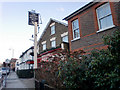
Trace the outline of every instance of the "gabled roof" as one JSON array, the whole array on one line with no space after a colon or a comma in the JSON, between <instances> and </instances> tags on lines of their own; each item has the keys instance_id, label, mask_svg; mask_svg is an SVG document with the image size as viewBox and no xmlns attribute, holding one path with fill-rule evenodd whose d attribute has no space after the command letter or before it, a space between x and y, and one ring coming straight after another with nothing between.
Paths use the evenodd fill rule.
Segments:
<instances>
[{"instance_id":1,"label":"gabled roof","mask_svg":"<svg viewBox=\"0 0 120 90\"><path fill-rule=\"evenodd\" d=\"M22 54L19 58L23 57L23 55L27 53L28 50L33 49L35 48L32 46L24 52Z\"/></svg>"},{"instance_id":2,"label":"gabled roof","mask_svg":"<svg viewBox=\"0 0 120 90\"><path fill-rule=\"evenodd\" d=\"M46 31L51 22L52 21L62 24L66 26L68 26L68 24L64 23L54 19L50 18L50 19L45 28L43 31L43 33L41 35L39 41L38 39L38 44L40 40Z\"/></svg>"},{"instance_id":3,"label":"gabled roof","mask_svg":"<svg viewBox=\"0 0 120 90\"><path fill-rule=\"evenodd\" d=\"M103 0L94 0L90 2L87 4L86 5L75 11L76 11L69 15L63 19L64 20L68 21L70 19L73 17L79 14L80 13L89 8L95 4ZM104 1L104 0L103 1Z\"/></svg>"}]
</instances>

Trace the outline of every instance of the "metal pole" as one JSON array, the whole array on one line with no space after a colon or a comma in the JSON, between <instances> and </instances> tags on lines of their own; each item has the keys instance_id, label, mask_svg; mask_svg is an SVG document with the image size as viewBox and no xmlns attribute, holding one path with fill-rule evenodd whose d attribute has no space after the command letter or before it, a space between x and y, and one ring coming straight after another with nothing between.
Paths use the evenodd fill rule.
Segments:
<instances>
[{"instance_id":1,"label":"metal pole","mask_svg":"<svg viewBox=\"0 0 120 90\"><path fill-rule=\"evenodd\" d=\"M35 22L34 25L35 26L34 31L34 69L38 68L37 67L37 22Z\"/></svg>"}]
</instances>

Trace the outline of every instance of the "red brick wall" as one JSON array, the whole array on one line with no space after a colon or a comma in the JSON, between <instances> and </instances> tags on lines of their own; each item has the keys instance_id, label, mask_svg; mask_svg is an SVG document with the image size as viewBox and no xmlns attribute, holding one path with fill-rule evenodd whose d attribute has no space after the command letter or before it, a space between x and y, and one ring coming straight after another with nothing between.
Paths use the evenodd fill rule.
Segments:
<instances>
[{"instance_id":1,"label":"red brick wall","mask_svg":"<svg viewBox=\"0 0 120 90\"><path fill-rule=\"evenodd\" d=\"M103 44L103 40L102 37L106 35L110 35L115 29L116 31L116 27L111 29L109 29L105 31L97 33L98 29L99 30L97 18L96 8L97 8L106 2L100 2L98 3L97 3L91 7L82 12L68 20L68 25L69 35L69 39L70 51L75 51L81 49L85 50L88 53L95 48L96 49L106 49L104 48L108 47ZM110 2L111 11L113 19L113 22L115 26L120 26L120 1L119 3L117 2ZM73 40L72 24L72 21L76 19L80 20L79 21L80 38L80 39L74 41L70 41Z\"/></svg>"}]
</instances>

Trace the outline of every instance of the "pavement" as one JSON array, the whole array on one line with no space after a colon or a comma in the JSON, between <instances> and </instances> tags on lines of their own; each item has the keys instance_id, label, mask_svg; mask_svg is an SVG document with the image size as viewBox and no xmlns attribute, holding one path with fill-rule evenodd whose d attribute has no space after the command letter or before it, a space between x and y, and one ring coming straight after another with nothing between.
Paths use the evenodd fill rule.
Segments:
<instances>
[{"instance_id":1,"label":"pavement","mask_svg":"<svg viewBox=\"0 0 120 90\"><path fill-rule=\"evenodd\" d=\"M17 72L10 72L10 73L7 77L6 83L6 87L1 90L20 90L18 89L23 90L35 90L34 79L35 78L18 78L17 74L15 73Z\"/></svg>"}]
</instances>

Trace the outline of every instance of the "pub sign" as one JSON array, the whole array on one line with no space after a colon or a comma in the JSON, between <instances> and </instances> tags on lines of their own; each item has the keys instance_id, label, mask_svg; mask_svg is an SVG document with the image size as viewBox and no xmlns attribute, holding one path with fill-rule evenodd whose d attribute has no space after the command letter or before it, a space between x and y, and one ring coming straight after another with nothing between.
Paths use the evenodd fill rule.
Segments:
<instances>
[{"instance_id":1,"label":"pub sign","mask_svg":"<svg viewBox=\"0 0 120 90\"><path fill-rule=\"evenodd\" d=\"M34 25L34 22L38 22L36 23L39 24L39 14L34 12L28 11L28 24L30 25Z\"/></svg>"}]
</instances>

